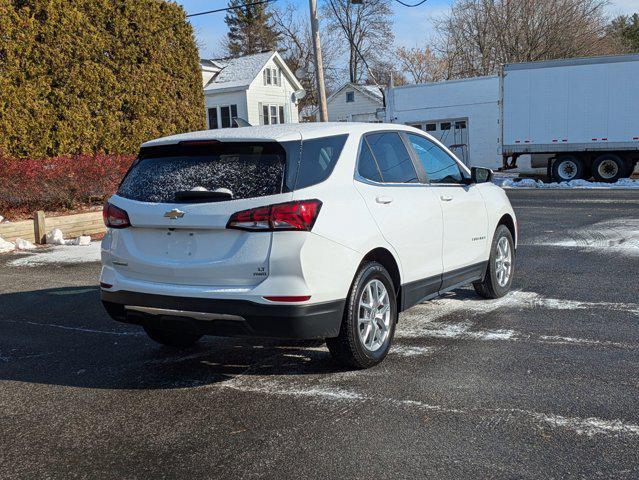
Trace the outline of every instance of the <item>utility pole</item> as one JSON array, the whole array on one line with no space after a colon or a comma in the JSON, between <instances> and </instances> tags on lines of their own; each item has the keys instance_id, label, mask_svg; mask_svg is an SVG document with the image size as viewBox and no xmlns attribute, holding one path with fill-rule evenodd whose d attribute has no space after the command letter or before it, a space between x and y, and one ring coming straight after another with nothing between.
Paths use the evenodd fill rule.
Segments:
<instances>
[{"instance_id":1,"label":"utility pole","mask_svg":"<svg viewBox=\"0 0 639 480\"><path fill-rule=\"evenodd\" d=\"M310 13L311 19L311 27L314 51L316 79L319 105L320 121L327 122L328 120L324 79L323 65L319 29L319 24L317 12L317 4L316 0L309 0Z\"/></svg>"}]
</instances>

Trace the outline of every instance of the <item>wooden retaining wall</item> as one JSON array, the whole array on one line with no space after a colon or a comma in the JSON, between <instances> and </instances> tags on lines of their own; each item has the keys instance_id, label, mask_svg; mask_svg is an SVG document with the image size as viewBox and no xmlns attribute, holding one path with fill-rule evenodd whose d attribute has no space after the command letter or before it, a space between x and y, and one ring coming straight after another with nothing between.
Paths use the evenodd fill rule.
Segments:
<instances>
[{"instance_id":1,"label":"wooden retaining wall","mask_svg":"<svg viewBox=\"0 0 639 480\"><path fill-rule=\"evenodd\" d=\"M5 223L0 224L0 236L6 240L12 242L19 237L32 242L39 243L45 243L45 234L56 228L61 230L66 238L73 238L82 235L91 235L105 232L105 227L103 223L101 211L52 217L45 217L44 212L35 212L34 219L25 221Z\"/></svg>"}]
</instances>

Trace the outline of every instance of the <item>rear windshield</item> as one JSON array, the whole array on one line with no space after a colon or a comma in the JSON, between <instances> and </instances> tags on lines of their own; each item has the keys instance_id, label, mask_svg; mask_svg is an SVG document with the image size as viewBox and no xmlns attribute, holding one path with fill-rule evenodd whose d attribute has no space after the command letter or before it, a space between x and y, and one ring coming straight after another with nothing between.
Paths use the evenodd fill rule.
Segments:
<instances>
[{"instance_id":1,"label":"rear windshield","mask_svg":"<svg viewBox=\"0 0 639 480\"><path fill-rule=\"evenodd\" d=\"M117 193L123 197L139 201L165 203L179 203L184 200L176 197L176 193L195 190L208 190L227 189L231 191L232 199L252 198L282 193L310 186L326 180L332 171L344 145L347 135L341 135L303 141L283 142L237 142L193 143L143 148L121 184Z\"/></svg>"}]
</instances>

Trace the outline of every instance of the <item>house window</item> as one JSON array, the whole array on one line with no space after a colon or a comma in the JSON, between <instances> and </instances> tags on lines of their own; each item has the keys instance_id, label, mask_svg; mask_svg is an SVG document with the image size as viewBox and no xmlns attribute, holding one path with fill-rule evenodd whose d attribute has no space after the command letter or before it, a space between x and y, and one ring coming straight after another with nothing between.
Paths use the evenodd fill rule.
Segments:
<instances>
[{"instance_id":1,"label":"house window","mask_svg":"<svg viewBox=\"0 0 639 480\"><path fill-rule=\"evenodd\" d=\"M268 108L270 108L270 124L275 124L282 123L277 120L279 119L278 112L278 107L273 105L272 105Z\"/></svg>"},{"instance_id":2,"label":"house window","mask_svg":"<svg viewBox=\"0 0 639 480\"><path fill-rule=\"evenodd\" d=\"M218 111L217 107L213 107L208 109L208 113L209 129L217 129L219 128L218 123Z\"/></svg>"},{"instance_id":3,"label":"house window","mask_svg":"<svg viewBox=\"0 0 639 480\"><path fill-rule=\"evenodd\" d=\"M354 102L354 92L346 92L346 102L349 103Z\"/></svg>"},{"instance_id":4,"label":"house window","mask_svg":"<svg viewBox=\"0 0 639 480\"><path fill-rule=\"evenodd\" d=\"M281 73L278 68L267 68L263 71L264 85L272 85L281 86Z\"/></svg>"},{"instance_id":5,"label":"house window","mask_svg":"<svg viewBox=\"0 0 639 480\"><path fill-rule=\"evenodd\" d=\"M266 125L273 124L280 124L285 123L285 111L284 106L280 105L274 105L262 104L260 111L260 124Z\"/></svg>"},{"instance_id":6,"label":"house window","mask_svg":"<svg viewBox=\"0 0 639 480\"><path fill-rule=\"evenodd\" d=\"M209 128L212 129L238 127L234 120L237 116L237 105L225 105L227 106L213 107L208 109Z\"/></svg>"},{"instance_id":7,"label":"house window","mask_svg":"<svg viewBox=\"0 0 639 480\"><path fill-rule=\"evenodd\" d=\"M458 129L465 129L466 127L466 121L456 121L455 124L455 128Z\"/></svg>"},{"instance_id":8,"label":"house window","mask_svg":"<svg viewBox=\"0 0 639 480\"><path fill-rule=\"evenodd\" d=\"M422 127L421 124L411 124L410 126L414 128L420 129L421 131Z\"/></svg>"},{"instance_id":9,"label":"house window","mask_svg":"<svg viewBox=\"0 0 639 480\"><path fill-rule=\"evenodd\" d=\"M440 128L442 131L446 130L450 130L451 128L451 123L449 122L444 122L440 124Z\"/></svg>"},{"instance_id":10,"label":"house window","mask_svg":"<svg viewBox=\"0 0 639 480\"><path fill-rule=\"evenodd\" d=\"M428 123L427 125L426 123L425 130L428 132L432 132L436 131L436 124L434 123Z\"/></svg>"}]
</instances>

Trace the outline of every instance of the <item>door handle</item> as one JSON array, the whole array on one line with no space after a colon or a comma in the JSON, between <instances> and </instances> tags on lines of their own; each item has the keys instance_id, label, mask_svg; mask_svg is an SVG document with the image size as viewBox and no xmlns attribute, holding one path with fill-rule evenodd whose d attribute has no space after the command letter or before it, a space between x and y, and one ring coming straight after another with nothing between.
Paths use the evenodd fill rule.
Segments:
<instances>
[{"instance_id":1,"label":"door handle","mask_svg":"<svg viewBox=\"0 0 639 480\"><path fill-rule=\"evenodd\" d=\"M376 197L376 202L382 204L390 204L393 200L393 198L388 196L380 196Z\"/></svg>"},{"instance_id":2,"label":"door handle","mask_svg":"<svg viewBox=\"0 0 639 480\"><path fill-rule=\"evenodd\" d=\"M451 195L441 195L440 198L443 202L444 201L448 202L453 200L453 196Z\"/></svg>"}]
</instances>

